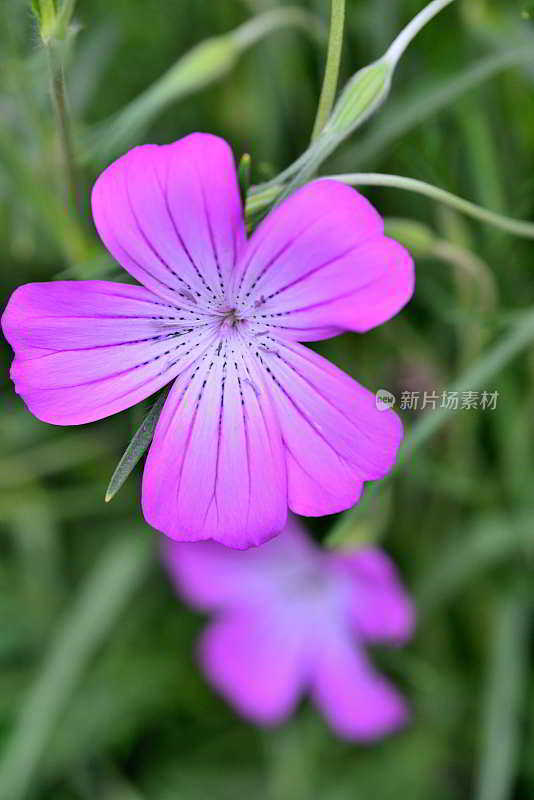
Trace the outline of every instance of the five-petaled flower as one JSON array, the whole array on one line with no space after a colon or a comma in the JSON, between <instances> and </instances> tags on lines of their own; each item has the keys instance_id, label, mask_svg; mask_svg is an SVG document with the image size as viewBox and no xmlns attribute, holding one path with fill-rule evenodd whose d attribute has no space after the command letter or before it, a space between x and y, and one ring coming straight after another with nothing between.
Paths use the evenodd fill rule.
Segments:
<instances>
[{"instance_id":1,"label":"five-petaled flower","mask_svg":"<svg viewBox=\"0 0 534 800\"><path fill-rule=\"evenodd\" d=\"M383 221L366 199L346 185L327 179L307 184L272 212L247 241L234 161L227 143L211 135L194 134L168 146L137 146L106 169L96 182L92 196L93 217L104 246L140 285L91 280L24 285L15 291L2 318L4 332L16 352L11 376L30 410L42 421L63 425L87 423L126 409L174 381L155 432L144 471L142 500L147 522L176 540L214 539L240 549L268 540L285 526L288 506L302 515L323 515L348 508L358 501L365 480L382 478L392 467L402 436L402 425L393 412L378 413L373 394L299 342L324 339L348 330L365 331L391 318L409 299L413 290L413 263L406 250L383 234Z\"/></svg>"},{"instance_id":2,"label":"five-petaled flower","mask_svg":"<svg viewBox=\"0 0 534 800\"><path fill-rule=\"evenodd\" d=\"M198 609L216 612L199 642L199 657L203 670L215 687L245 716L264 725L281 723L292 711L306 688L338 734L352 740L372 740L396 729L405 723L408 713L405 701L390 683L373 670L364 649L366 643L387 642L400 645L412 635L415 611L386 555L374 547L338 552L323 552L308 539L297 521L291 518L281 536L263 546L240 553L213 542L179 543L164 541L163 557L179 593Z\"/></svg>"}]
</instances>

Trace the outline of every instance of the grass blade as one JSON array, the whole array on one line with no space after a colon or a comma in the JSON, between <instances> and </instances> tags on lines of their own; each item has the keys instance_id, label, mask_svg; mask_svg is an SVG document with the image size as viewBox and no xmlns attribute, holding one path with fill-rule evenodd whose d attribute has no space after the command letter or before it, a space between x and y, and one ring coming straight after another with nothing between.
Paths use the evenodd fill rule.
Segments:
<instances>
[{"instance_id":1,"label":"grass blade","mask_svg":"<svg viewBox=\"0 0 534 800\"><path fill-rule=\"evenodd\" d=\"M145 576L150 565L150 539L132 530L128 535L111 542L82 586L78 596L59 628L49 651L23 704L0 763L0 797L12 800L21 800L29 789L41 758L57 722L89 663L112 629L128 601Z\"/></svg>"},{"instance_id":2,"label":"grass blade","mask_svg":"<svg viewBox=\"0 0 534 800\"><path fill-rule=\"evenodd\" d=\"M432 617L447 602L454 599L463 588L502 563L509 562L514 558L522 558L531 551L534 544L532 533L533 519L532 514L516 517L508 517L502 514L479 517L473 525L452 534L443 548L437 552L431 568L424 572L415 590L420 623Z\"/></svg>"},{"instance_id":3,"label":"grass blade","mask_svg":"<svg viewBox=\"0 0 534 800\"><path fill-rule=\"evenodd\" d=\"M476 391L481 389L486 381L498 374L505 366L534 340L534 311L530 311L492 348L484 354L449 387L450 392ZM420 422L415 425L406 438L400 452L395 468L383 479L368 489L361 503L345 513L330 530L327 543L334 542L338 544L342 542L346 532L352 529L354 522L361 514L365 514L369 503L373 503L379 493L389 480L401 470L420 447L428 441L449 419L455 412L450 408L440 408L423 416Z\"/></svg>"},{"instance_id":4,"label":"grass blade","mask_svg":"<svg viewBox=\"0 0 534 800\"><path fill-rule=\"evenodd\" d=\"M491 648L488 679L482 717L482 749L477 788L475 795L476 800L508 800L512 795L519 753L521 712L525 700L526 682L528 666L528 632L531 608L530 594L522 582L512 588L509 594L502 599L496 613L494 636Z\"/></svg>"}]
</instances>

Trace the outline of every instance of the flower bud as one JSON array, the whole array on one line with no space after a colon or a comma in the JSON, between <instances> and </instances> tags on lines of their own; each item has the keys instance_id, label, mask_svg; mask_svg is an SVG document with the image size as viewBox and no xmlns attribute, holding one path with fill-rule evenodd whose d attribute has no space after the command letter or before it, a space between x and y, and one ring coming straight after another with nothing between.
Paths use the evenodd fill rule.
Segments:
<instances>
[{"instance_id":1,"label":"flower bud","mask_svg":"<svg viewBox=\"0 0 534 800\"><path fill-rule=\"evenodd\" d=\"M206 39L194 47L177 62L161 79L159 83L159 95L166 100L192 92L222 77L233 68L239 54L239 50L231 34Z\"/></svg>"},{"instance_id":2,"label":"flower bud","mask_svg":"<svg viewBox=\"0 0 534 800\"><path fill-rule=\"evenodd\" d=\"M385 99L389 91L393 69L386 59L381 59L361 69L347 83L335 106L322 135L343 139L347 136L367 118Z\"/></svg>"},{"instance_id":3,"label":"flower bud","mask_svg":"<svg viewBox=\"0 0 534 800\"><path fill-rule=\"evenodd\" d=\"M54 0L32 0L32 9L37 19L39 26L39 31L42 41L46 44L54 35L57 23L57 15Z\"/></svg>"},{"instance_id":4,"label":"flower bud","mask_svg":"<svg viewBox=\"0 0 534 800\"><path fill-rule=\"evenodd\" d=\"M75 0L62 0L61 4L54 0L32 0L31 4L32 10L36 17L38 22L40 38L45 46L50 44L54 40L61 41L65 39L70 29L70 25L75 5Z\"/></svg>"},{"instance_id":5,"label":"flower bud","mask_svg":"<svg viewBox=\"0 0 534 800\"><path fill-rule=\"evenodd\" d=\"M184 55L163 75L115 116L96 128L93 142L88 142L89 153L100 156L107 159L140 136L142 131L162 108L185 97L223 77L231 70L240 54L239 46L231 34L205 39Z\"/></svg>"}]
</instances>

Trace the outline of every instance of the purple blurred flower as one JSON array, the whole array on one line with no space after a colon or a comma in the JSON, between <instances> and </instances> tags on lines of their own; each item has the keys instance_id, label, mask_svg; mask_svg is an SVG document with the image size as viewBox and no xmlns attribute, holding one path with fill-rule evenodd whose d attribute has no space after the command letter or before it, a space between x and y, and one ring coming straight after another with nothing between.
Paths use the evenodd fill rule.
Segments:
<instances>
[{"instance_id":1,"label":"purple blurred flower","mask_svg":"<svg viewBox=\"0 0 534 800\"><path fill-rule=\"evenodd\" d=\"M265 726L280 722L291 713L304 689L309 689L315 703L321 708L335 732L348 739L373 740L405 724L408 714L404 700L388 682L374 671L365 654L364 644L382 641L400 645L411 636L414 624L414 609L385 553L371 547L334 553L320 551L291 517L282 535L259 548L242 553L212 542L190 544L165 542L163 556L179 593L196 608L215 612L216 617L201 637L199 653L202 666L211 683L245 716Z\"/></svg>"},{"instance_id":2,"label":"purple blurred flower","mask_svg":"<svg viewBox=\"0 0 534 800\"><path fill-rule=\"evenodd\" d=\"M358 501L365 480L382 478L392 467L402 436L402 424L393 412L377 412L374 395L318 355L298 343L333 336L345 330L365 331L391 318L409 299L413 290L413 262L405 249L383 235L383 221L365 198L347 186L331 180L314 181L297 192L270 215L247 242L234 161L228 145L217 137L197 133L168 146L145 145L134 149L107 168L96 182L92 197L93 218L103 243L122 266L144 286L100 281L60 282L24 285L14 292L1 322L16 355L11 375L29 408L40 420L63 425L87 423L126 409L174 381L157 426L143 476L143 511L148 522L171 537L188 541L211 538L240 549L263 542L284 528L288 507L303 515L322 515L346 509Z\"/></svg>"}]
</instances>

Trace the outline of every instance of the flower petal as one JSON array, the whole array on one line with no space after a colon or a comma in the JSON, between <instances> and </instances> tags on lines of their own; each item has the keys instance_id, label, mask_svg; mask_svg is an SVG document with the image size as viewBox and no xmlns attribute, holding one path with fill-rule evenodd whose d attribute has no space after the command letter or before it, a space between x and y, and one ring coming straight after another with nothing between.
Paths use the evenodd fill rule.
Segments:
<instances>
[{"instance_id":1,"label":"flower petal","mask_svg":"<svg viewBox=\"0 0 534 800\"><path fill-rule=\"evenodd\" d=\"M23 285L14 292L2 317L2 327L16 354L11 373L17 390L35 416L46 422L63 425L84 423L100 419L134 405L162 387L203 350L211 334L207 328L197 328L193 334L190 326L191 315L161 299L142 287L101 281L81 281ZM169 324L183 326L183 333L169 333Z\"/></svg>"},{"instance_id":2,"label":"flower petal","mask_svg":"<svg viewBox=\"0 0 534 800\"><path fill-rule=\"evenodd\" d=\"M353 552L338 552L330 557L330 562L334 570L341 575L349 576L352 586L350 610L353 624L358 635L370 642L389 641L400 644L412 637L415 623L415 606L401 584L393 563L386 554L374 547L364 547Z\"/></svg>"},{"instance_id":3,"label":"flower petal","mask_svg":"<svg viewBox=\"0 0 534 800\"><path fill-rule=\"evenodd\" d=\"M403 434L401 421L393 411L377 411L374 395L325 359L298 343L278 341L263 337L264 349L256 352L271 379L271 389L287 454L289 506L296 513L311 516L334 513L350 507L359 499L364 481L381 478L392 468Z\"/></svg>"},{"instance_id":4,"label":"flower petal","mask_svg":"<svg viewBox=\"0 0 534 800\"><path fill-rule=\"evenodd\" d=\"M382 219L368 201L352 188L334 180L318 180L299 190L268 216L252 237L236 269L235 290L238 304L256 309L255 318L279 334L302 341L316 340L339 334L342 330L367 331L394 316L410 299L414 286L413 262L407 250L396 242L384 236Z\"/></svg>"},{"instance_id":5,"label":"flower petal","mask_svg":"<svg viewBox=\"0 0 534 800\"><path fill-rule=\"evenodd\" d=\"M405 724L409 715L406 703L402 697L389 682L374 671L362 650L356 649L337 632L324 643L318 654L312 680L312 695L315 702L323 711L333 729L341 736L350 740L370 741L392 732Z\"/></svg>"},{"instance_id":6,"label":"flower petal","mask_svg":"<svg viewBox=\"0 0 534 800\"><path fill-rule=\"evenodd\" d=\"M223 297L223 288L245 243L245 233L240 196L232 152L224 140L207 134L192 134L170 145L163 146L147 145L135 148L117 160L100 175L93 189L92 204L94 221L101 238L107 248L122 266L148 288L165 298L175 298L175 292L193 305L197 304L205 309Z\"/></svg>"},{"instance_id":7,"label":"flower petal","mask_svg":"<svg viewBox=\"0 0 534 800\"><path fill-rule=\"evenodd\" d=\"M212 539L240 549L259 544L280 532L287 519L287 483L280 432L263 378L254 360L237 340L226 340L211 349L201 362L187 370L176 382L165 404L148 457L143 479L143 510L149 523L172 538L183 541Z\"/></svg>"},{"instance_id":8,"label":"flower petal","mask_svg":"<svg viewBox=\"0 0 534 800\"><path fill-rule=\"evenodd\" d=\"M272 603L272 595L278 595L281 583L291 570L305 568L306 563L317 560L319 554L296 520L290 515L283 533L259 547L238 551L214 542L176 542L165 538L162 544L164 560L179 593L195 607L205 610L255 606L264 609L266 603Z\"/></svg>"},{"instance_id":9,"label":"flower petal","mask_svg":"<svg viewBox=\"0 0 534 800\"><path fill-rule=\"evenodd\" d=\"M259 615L244 612L227 615L209 626L201 640L200 656L203 669L211 682L241 714L260 724L269 725L281 722L292 712L298 700L309 671L305 642L298 629L293 631L266 608L263 614Z\"/></svg>"}]
</instances>

